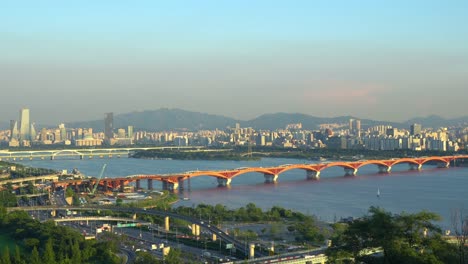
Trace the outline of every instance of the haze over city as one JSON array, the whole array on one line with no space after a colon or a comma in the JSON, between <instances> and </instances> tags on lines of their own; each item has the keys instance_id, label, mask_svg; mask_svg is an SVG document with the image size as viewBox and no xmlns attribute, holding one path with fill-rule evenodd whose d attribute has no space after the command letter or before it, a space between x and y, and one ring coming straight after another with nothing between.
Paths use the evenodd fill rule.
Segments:
<instances>
[{"instance_id":1,"label":"haze over city","mask_svg":"<svg viewBox=\"0 0 468 264\"><path fill-rule=\"evenodd\" d=\"M76 3L53 1L2 3L0 10L0 74L0 82L3 100L0 106L0 120L5 121L16 118L21 107L33 109L35 122L50 124L72 121L101 119L105 112L121 113L166 107L224 115L245 120L265 113L282 112L297 112L319 116L349 115L380 120L401 121L417 116L436 114L449 118L463 116L466 112L468 57L467 3L463 1L393 1L389 2L359 1L359 5L351 1L341 1L332 5L327 1L237 1L233 2L201 1L166 2L82 1Z\"/></svg>"}]
</instances>

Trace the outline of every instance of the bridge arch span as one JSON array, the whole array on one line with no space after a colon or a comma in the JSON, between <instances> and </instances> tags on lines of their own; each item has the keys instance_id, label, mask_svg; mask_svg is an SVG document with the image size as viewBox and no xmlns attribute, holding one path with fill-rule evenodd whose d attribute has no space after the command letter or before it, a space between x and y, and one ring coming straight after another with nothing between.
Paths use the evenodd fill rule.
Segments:
<instances>
[{"instance_id":1,"label":"bridge arch span","mask_svg":"<svg viewBox=\"0 0 468 264\"><path fill-rule=\"evenodd\" d=\"M261 168L257 167L259 168L253 168L243 169L236 172L230 177L231 179L239 176L245 174L255 172L255 173L266 174L270 174L274 175L276 174L272 171L265 168Z\"/></svg>"},{"instance_id":2,"label":"bridge arch span","mask_svg":"<svg viewBox=\"0 0 468 264\"><path fill-rule=\"evenodd\" d=\"M308 171L313 171L318 172L319 170L312 165L302 164L296 164L292 165L283 167L284 168L277 173L279 174L292 170L298 169Z\"/></svg>"},{"instance_id":3,"label":"bridge arch span","mask_svg":"<svg viewBox=\"0 0 468 264\"><path fill-rule=\"evenodd\" d=\"M396 160L390 165L393 166L399 164L405 163L417 165L420 165L420 163L418 163L416 159L412 158L404 158Z\"/></svg>"},{"instance_id":4,"label":"bridge arch span","mask_svg":"<svg viewBox=\"0 0 468 264\"><path fill-rule=\"evenodd\" d=\"M52 153L53 158L54 157L61 154L65 154L70 153L68 154L84 155L84 154L76 150L62 150Z\"/></svg>"},{"instance_id":5,"label":"bridge arch span","mask_svg":"<svg viewBox=\"0 0 468 264\"><path fill-rule=\"evenodd\" d=\"M427 158L422 161L421 164L424 164L431 161L438 161L444 163L450 162L450 160L449 159L445 159L438 157L429 157L431 158Z\"/></svg>"},{"instance_id":6,"label":"bridge arch span","mask_svg":"<svg viewBox=\"0 0 468 264\"><path fill-rule=\"evenodd\" d=\"M187 174L187 176L191 178L192 177L207 176L218 177L227 178L226 176L221 173L213 171L199 171L195 172Z\"/></svg>"},{"instance_id":7,"label":"bridge arch span","mask_svg":"<svg viewBox=\"0 0 468 264\"><path fill-rule=\"evenodd\" d=\"M354 167L350 164L345 162L331 162L326 164L320 168L319 167L318 171L322 171L329 168L334 167L341 167L345 169L356 169L356 167Z\"/></svg>"},{"instance_id":8,"label":"bridge arch span","mask_svg":"<svg viewBox=\"0 0 468 264\"><path fill-rule=\"evenodd\" d=\"M366 161L359 165L357 168L359 168L369 165L374 165L388 167L392 165L390 164L388 164L378 160L368 160L370 161Z\"/></svg>"}]
</instances>

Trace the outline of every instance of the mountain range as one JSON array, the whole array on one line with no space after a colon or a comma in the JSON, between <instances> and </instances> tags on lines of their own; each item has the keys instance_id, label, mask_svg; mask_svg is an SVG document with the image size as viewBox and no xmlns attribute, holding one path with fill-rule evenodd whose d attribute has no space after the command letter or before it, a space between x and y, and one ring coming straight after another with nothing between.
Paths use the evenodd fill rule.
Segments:
<instances>
[{"instance_id":1,"label":"mountain range","mask_svg":"<svg viewBox=\"0 0 468 264\"><path fill-rule=\"evenodd\" d=\"M348 124L350 118L360 119L358 117L347 116L333 117L318 117L305 114L295 113L279 113L265 114L250 120L240 120L220 115L209 114L178 109L172 109L163 108L156 110L151 110L114 115L114 128L124 128L132 124L136 130L158 131L171 130L200 130L222 129L228 126L234 127L237 122L243 127L252 127L256 129L266 129L273 130L279 128L284 128L287 124L296 123L302 123L304 129L318 129L319 124L330 123ZM426 127L438 128L463 124L468 125L468 116L452 119L447 119L433 115L428 117L414 118L401 123L366 119L361 119L361 126L364 128L377 125L390 125L394 127L408 129L411 124L418 123ZM91 127L95 130L102 131L104 126L104 120L96 120L92 121L66 123L67 127Z\"/></svg>"},{"instance_id":2,"label":"mountain range","mask_svg":"<svg viewBox=\"0 0 468 264\"><path fill-rule=\"evenodd\" d=\"M273 130L279 128L284 128L287 124L296 123L302 123L304 129L318 129L320 124L331 123L347 124L350 118L360 119L358 117L347 116L331 117L318 117L310 115L298 113L274 113L262 115L250 120L240 120L220 115L209 114L178 109L172 109L163 108L156 110L151 110L127 113L114 115L114 128L125 128L129 125L133 125L135 130L159 131L180 130L200 130L222 129L229 126L233 128L237 122L243 127L251 127L258 129ZM432 114L431 116L414 118L401 123L366 119L361 119L361 124L362 128L378 125L390 125L394 127L408 129L410 125L415 123L422 124L423 127L430 127L435 128L462 125L468 126L468 116L452 119L446 119ZM102 131L104 127L104 120L97 120L66 123L66 127L90 127L97 131ZM0 129L9 129L9 122L0 122ZM54 127L54 125L42 125L38 124L35 129L43 127Z\"/></svg>"}]
</instances>

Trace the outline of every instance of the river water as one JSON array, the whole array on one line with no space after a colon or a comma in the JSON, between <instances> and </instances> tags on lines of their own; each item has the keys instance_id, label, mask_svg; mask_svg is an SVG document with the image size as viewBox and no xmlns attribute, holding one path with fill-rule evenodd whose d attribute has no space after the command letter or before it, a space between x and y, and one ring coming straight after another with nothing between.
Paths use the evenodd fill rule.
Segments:
<instances>
[{"instance_id":1,"label":"river water","mask_svg":"<svg viewBox=\"0 0 468 264\"><path fill-rule=\"evenodd\" d=\"M185 183L185 190L179 194L190 199L179 201L179 205L192 206L200 203L213 204L219 203L231 208L238 208L251 202L264 209L268 209L276 205L316 216L323 221L333 221L347 216L358 217L366 214L370 206L379 206L394 213L407 212L411 213L426 210L440 214L444 218L439 224L444 228L450 228L451 210L462 209L468 210L468 168L456 168L440 169L430 165L424 165L421 171L408 171L408 164L399 164L394 166L390 174L379 174L376 165L368 165L361 168L355 177L344 177L344 169L337 167L328 168L320 173L320 180L306 180L306 173L302 170L293 170L280 174L276 184L265 184L263 174L251 173L241 175L233 179L230 188L219 188L215 178L208 176L197 177L190 180L190 190L186 190L189 182ZM286 164L307 163L312 161L293 159L279 159L265 158L259 161L200 161L154 160L123 158L115 159L66 160L42 160L20 161L27 166L56 169L60 170L78 168L83 174L97 177L104 163L108 164L104 175L108 178L138 174L155 174L176 173L197 170L216 170L233 169L241 167L266 167ZM155 189L161 188L162 184L154 182ZM142 181L141 187L145 187L145 181ZM377 190L381 192L377 198Z\"/></svg>"}]
</instances>

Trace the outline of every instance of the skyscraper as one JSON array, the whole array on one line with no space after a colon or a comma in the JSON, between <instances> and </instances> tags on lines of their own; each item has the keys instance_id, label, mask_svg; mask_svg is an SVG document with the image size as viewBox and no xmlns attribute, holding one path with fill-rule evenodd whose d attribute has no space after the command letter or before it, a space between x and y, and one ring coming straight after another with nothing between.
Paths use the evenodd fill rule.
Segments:
<instances>
[{"instance_id":1,"label":"skyscraper","mask_svg":"<svg viewBox=\"0 0 468 264\"><path fill-rule=\"evenodd\" d=\"M20 139L23 140L29 140L31 139L30 130L30 114L29 109L25 108L24 108L20 110Z\"/></svg>"},{"instance_id":2,"label":"skyscraper","mask_svg":"<svg viewBox=\"0 0 468 264\"><path fill-rule=\"evenodd\" d=\"M134 137L134 127L132 126L128 126L128 132L127 130L128 134L128 138L129 138L133 139Z\"/></svg>"},{"instance_id":3,"label":"skyscraper","mask_svg":"<svg viewBox=\"0 0 468 264\"><path fill-rule=\"evenodd\" d=\"M355 120L355 132L354 134L358 137L362 136L361 135L361 120L357 119L359 120Z\"/></svg>"},{"instance_id":4,"label":"skyscraper","mask_svg":"<svg viewBox=\"0 0 468 264\"><path fill-rule=\"evenodd\" d=\"M422 125L420 124L412 124L410 127L410 134L414 136L415 135L417 135L421 134L422 129Z\"/></svg>"},{"instance_id":5,"label":"skyscraper","mask_svg":"<svg viewBox=\"0 0 468 264\"><path fill-rule=\"evenodd\" d=\"M37 133L35 128L35 124L33 123L31 123L30 128L30 139L31 141L35 141L37 136Z\"/></svg>"},{"instance_id":6,"label":"skyscraper","mask_svg":"<svg viewBox=\"0 0 468 264\"><path fill-rule=\"evenodd\" d=\"M352 134L358 137L360 137L361 127L361 120L357 119L349 119L349 130L350 134Z\"/></svg>"},{"instance_id":7,"label":"skyscraper","mask_svg":"<svg viewBox=\"0 0 468 264\"><path fill-rule=\"evenodd\" d=\"M352 134L353 131L354 125L354 119L349 119L349 130Z\"/></svg>"},{"instance_id":8,"label":"skyscraper","mask_svg":"<svg viewBox=\"0 0 468 264\"><path fill-rule=\"evenodd\" d=\"M67 134L65 124L63 124L63 123L59 125L60 135L61 141L63 141L67 140Z\"/></svg>"},{"instance_id":9,"label":"skyscraper","mask_svg":"<svg viewBox=\"0 0 468 264\"><path fill-rule=\"evenodd\" d=\"M17 139L15 140L19 139L19 137L18 124L16 120L10 120L10 140L13 139Z\"/></svg>"},{"instance_id":10,"label":"skyscraper","mask_svg":"<svg viewBox=\"0 0 468 264\"><path fill-rule=\"evenodd\" d=\"M113 113L111 112L112 113L107 113L106 112L104 121L105 125L104 128L104 132L105 140L109 140L113 138L114 137L113 132Z\"/></svg>"}]
</instances>

